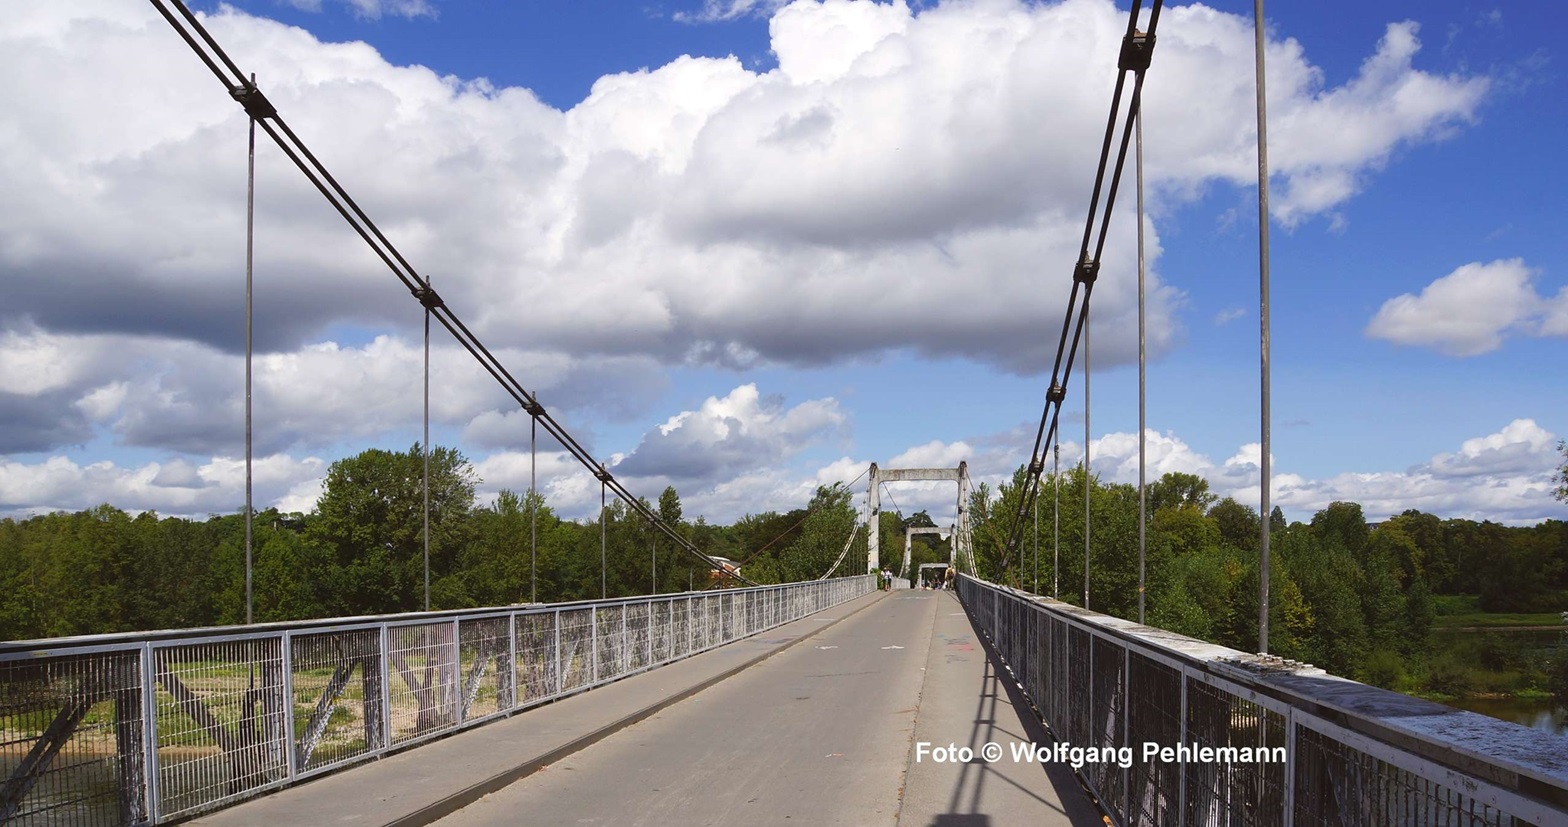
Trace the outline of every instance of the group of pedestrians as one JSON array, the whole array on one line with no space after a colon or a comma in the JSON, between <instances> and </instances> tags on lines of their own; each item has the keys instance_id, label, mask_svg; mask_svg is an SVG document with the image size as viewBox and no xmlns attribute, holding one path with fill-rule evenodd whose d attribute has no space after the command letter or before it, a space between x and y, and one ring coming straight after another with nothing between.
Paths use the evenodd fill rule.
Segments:
<instances>
[{"instance_id":1,"label":"group of pedestrians","mask_svg":"<svg viewBox=\"0 0 1568 827\"><path fill-rule=\"evenodd\" d=\"M956 571L952 566L948 566L943 573L933 575L929 578L922 581L920 588L930 590L951 590L955 587ZM888 591L892 589L893 576L890 570L884 568L875 572L879 578L879 590Z\"/></svg>"}]
</instances>

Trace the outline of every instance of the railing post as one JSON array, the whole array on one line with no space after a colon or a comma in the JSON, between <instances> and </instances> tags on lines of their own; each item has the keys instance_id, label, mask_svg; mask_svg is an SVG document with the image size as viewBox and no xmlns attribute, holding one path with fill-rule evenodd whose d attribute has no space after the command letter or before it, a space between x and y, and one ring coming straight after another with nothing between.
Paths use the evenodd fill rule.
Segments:
<instances>
[{"instance_id":1,"label":"railing post","mask_svg":"<svg viewBox=\"0 0 1568 827\"><path fill-rule=\"evenodd\" d=\"M1282 821L1283 827L1294 827L1294 804L1297 727L1295 721L1295 707L1290 707L1285 710L1284 721L1286 736L1285 747L1286 751L1285 774L1283 788L1283 808Z\"/></svg>"},{"instance_id":2,"label":"railing post","mask_svg":"<svg viewBox=\"0 0 1568 827\"><path fill-rule=\"evenodd\" d=\"M149 822L155 824L161 820L161 790L159 781L155 653L151 643L143 643L141 657L141 672L143 711L143 759Z\"/></svg>"},{"instance_id":3,"label":"railing post","mask_svg":"<svg viewBox=\"0 0 1568 827\"><path fill-rule=\"evenodd\" d=\"M281 641L282 675L284 699L283 719L284 747L286 766L286 777L291 780L297 777L298 771L296 749L296 736L293 709L294 701L293 682L292 643L293 631L285 630Z\"/></svg>"},{"instance_id":4,"label":"railing post","mask_svg":"<svg viewBox=\"0 0 1568 827\"><path fill-rule=\"evenodd\" d=\"M461 631L459 618L454 616L451 622L452 636L452 653L447 681L445 681L447 698L452 706L451 718L453 727L460 725L466 717L463 701L467 688L463 686L463 671L461 667Z\"/></svg>"},{"instance_id":5,"label":"railing post","mask_svg":"<svg viewBox=\"0 0 1568 827\"><path fill-rule=\"evenodd\" d=\"M1188 740L1188 678L1185 666L1178 672L1181 683L1179 717L1180 734L1178 740L1178 744L1186 744ZM1184 827L1186 820L1186 798L1187 786L1186 782L1187 768L1187 762L1184 757L1178 763L1178 827Z\"/></svg>"},{"instance_id":6,"label":"railing post","mask_svg":"<svg viewBox=\"0 0 1568 827\"><path fill-rule=\"evenodd\" d=\"M510 673L506 683L511 686L511 701L508 705L508 709L514 709L520 704L520 695L517 684L518 656L516 645L516 628L517 612L510 612L508 616L508 666Z\"/></svg>"},{"instance_id":7,"label":"railing post","mask_svg":"<svg viewBox=\"0 0 1568 827\"><path fill-rule=\"evenodd\" d=\"M623 604L620 608L620 653L621 657L620 672L623 676L630 671L630 643L628 636L627 615L630 604Z\"/></svg>"},{"instance_id":8,"label":"railing post","mask_svg":"<svg viewBox=\"0 0 1568 827\"><path fill-rule=\"evenodd\" d=\"M599 677L599 657L597 611L598 605L590 606L591 635L590 640L591 664L590 685L597 684Z\"/></svg>"},{"instance_id":9,"label":"railing post","mask_svg":"<svg viewBox=\"0 0 1568 827\"><path fill-rule=\"evenodd\" d=\"M553 614L554 618L553 643L553 656L555 667L555 682L554 695L558 696L564 693L565 674L562 667L561 650L561 622L560 610L556 609Z\"/></svg>"},{"instance_id":10,"label":"railing post","mask_svg":"<svg viewBox=\"0 0 1568 827\"><path fill-rule=\"evenodd\" d=\"M379 659L381 704L379 717L382 731L381 751L385 751L392 746L393 740L392 710L391 706L390 651L391 640L390 629L385 621L379 624L380 655Z\"/></svg>"},{"instance_id":11,"label":"railing post","mask_svg":"<svg viewBox=\"0 0 1568 827\"><path fill-rule=\"evenodd\" d=\"M1122 712L1122 722L1123 746L1130 748L1134 746L1131 741L1130 724L1132 701L1132 678L1130 656L1130 649L1119 643L1122 647L1123 663L1122 696L1123 703ZM1123 823L1132 825L1132 772L1130 767L1123 768L1117 767L1123 775Z\"/></svg>"}]
</instances>

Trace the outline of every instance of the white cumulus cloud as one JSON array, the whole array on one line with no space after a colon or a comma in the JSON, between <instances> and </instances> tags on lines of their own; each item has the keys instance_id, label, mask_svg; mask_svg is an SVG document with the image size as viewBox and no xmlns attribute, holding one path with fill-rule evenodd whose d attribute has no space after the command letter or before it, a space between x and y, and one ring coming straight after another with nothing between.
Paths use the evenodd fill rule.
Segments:
<instances>
[{"instance_id":1,"label":"white cumulus cloud","mask_svg":"<svg viewBox=\"0 0 1568 827\"><path fill-rule=\"evenodd\" d=\"M1537 293L1533 283L1537 274L1520 258L1468 263L1427 285L1418 295L1407 293L1387 300L1367 326L1366 335L1404 345L1428 346L1452 356L1474 356L1497 350L1508 335L1568 336L1568 288L1564 288L1555 299L1545 299Z\"/></svg>"}]
</instances>

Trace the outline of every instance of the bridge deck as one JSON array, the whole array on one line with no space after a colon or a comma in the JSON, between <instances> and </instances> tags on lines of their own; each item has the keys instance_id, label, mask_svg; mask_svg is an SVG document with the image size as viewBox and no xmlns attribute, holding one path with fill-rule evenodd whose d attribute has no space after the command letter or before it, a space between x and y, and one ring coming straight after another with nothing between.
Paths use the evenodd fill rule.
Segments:
<instances>
[{"instance_id":1,"label":"bridge deck","mask_svg":"<svg viewBox=\"0 0 1568 827\"><path fill-rule=\"evenodd\" d=\"M443 827L560 823L652 825L677 824L831 824L874 825L1103 824L1099 815L1065 768L1011 760L1011 743L1047 742L1028 714L1020 716L957 601L950 593L905 591L869 596L738 643L522 715L203 818L198 825L275 823L439 825ZM919 742L980 748L995 741L1008 753L998 762L936 762L931 754L916 755Z\"/></svg>"}]
</instances>

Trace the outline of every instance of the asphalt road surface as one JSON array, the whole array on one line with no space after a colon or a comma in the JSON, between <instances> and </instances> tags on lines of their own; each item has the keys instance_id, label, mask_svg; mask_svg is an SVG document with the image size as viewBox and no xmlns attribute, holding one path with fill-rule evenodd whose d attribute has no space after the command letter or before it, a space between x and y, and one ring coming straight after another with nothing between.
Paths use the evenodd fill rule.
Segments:
<instances>
[{"instance_id":1,"label":"asphalt road surface","mask_svg":"<svg viewBox=\"0 0 1568 827\"><path fill-rule=\"evenodd\" d=\"M1025 824L1103 825L1103 821L1069 772L1055 766L1009 761L937 761L930 748L1048 740L1026 713L1020 717L955 597L941 592L899 591L751 668L436 822L440 827L495 827L517 825L924 825L943 827Z\"/></svg>"}]
</instances>

